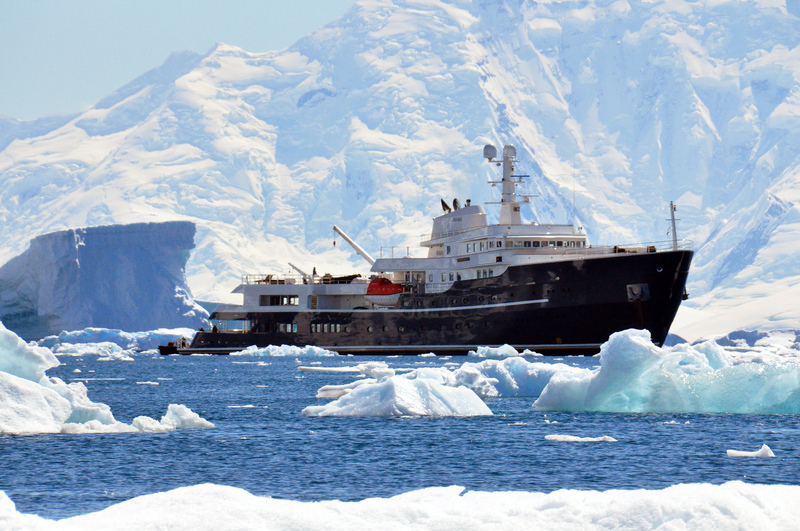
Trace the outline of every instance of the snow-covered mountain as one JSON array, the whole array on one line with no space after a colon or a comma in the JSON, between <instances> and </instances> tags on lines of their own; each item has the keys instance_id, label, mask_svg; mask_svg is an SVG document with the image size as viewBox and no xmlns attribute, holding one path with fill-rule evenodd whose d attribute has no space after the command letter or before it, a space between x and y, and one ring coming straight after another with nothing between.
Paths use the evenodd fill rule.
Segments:
<instances>
[{"instance_id":1,"label":"snow-covered mountain","mask_svg":"<svg viewBox=\"0 0 800 531\"><path fill-rule=\"evenodd\" d=\"M800 208L800 21L797 5L779 0L624 1L434 0L358 0L342 18L280 51L257 54L220 44L203 56L180 52L78 116L26 124L0 120L0 233L6 242L0 262L21 252L31 237L54 230L80 226L182 219L197 223L197 247L187 267L190 287L198 299L224 300L243 272L287 271L287 263L341 274L367 267L347 246L332 246L334 222L374 255L416 245L440 210L439 197L491 201L499 194L485 183L495 172L480 156L484 143L516 144L521 173L531 174L526 193L538 194L526 219L547 222L575 221L586 228L594 244L667 240L669 200L678 202L679 236L693 240L697 253L688 287L693 297L684 304L673 331L691 338L745 328L800 328Z\"/></svg>"}]
</instances>

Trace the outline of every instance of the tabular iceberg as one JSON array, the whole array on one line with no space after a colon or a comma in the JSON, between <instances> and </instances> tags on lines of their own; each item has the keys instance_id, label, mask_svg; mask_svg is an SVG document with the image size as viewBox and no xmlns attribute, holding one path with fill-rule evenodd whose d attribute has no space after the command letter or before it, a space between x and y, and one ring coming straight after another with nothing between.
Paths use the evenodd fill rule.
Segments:
<instances>
[{"instance_id":1,"label":"tabular iceberg","mask_svg":"<svg viewBox=\"0 0 800 531\"><path fill-rule=\"evenodd\" d=\"M67 230L43 235L33 239L27 251L11 260L0 269L0 318L6 326L26 339L36 339L65 330L76 330L92 327L116 328L128 331L152 330L161 327L197 327L206 323L207 312L192 300L184 272L190 251L194 246L195 226L190 222L165 222L107 226Z\"/></svg>"}]
</instances>

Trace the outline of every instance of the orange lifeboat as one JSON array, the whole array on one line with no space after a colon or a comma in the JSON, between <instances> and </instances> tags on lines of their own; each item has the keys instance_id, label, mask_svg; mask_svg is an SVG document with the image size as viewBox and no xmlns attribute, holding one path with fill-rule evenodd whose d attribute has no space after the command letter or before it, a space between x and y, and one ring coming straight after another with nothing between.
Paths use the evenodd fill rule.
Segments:
<instances>
[{"instance_id":1,"label":"orange lifeboat","mask_svg":"<svg viewBox=\"0 0 800 531\"><path fill-rule=\"evenodd\" d=\"M382 277L377 277L371 281L367 288L365 299L369 302L379 306L394 306L398 302L400 295L403 291L403 286L394 283L387 279Z\"/></svg>"}]
</instances>

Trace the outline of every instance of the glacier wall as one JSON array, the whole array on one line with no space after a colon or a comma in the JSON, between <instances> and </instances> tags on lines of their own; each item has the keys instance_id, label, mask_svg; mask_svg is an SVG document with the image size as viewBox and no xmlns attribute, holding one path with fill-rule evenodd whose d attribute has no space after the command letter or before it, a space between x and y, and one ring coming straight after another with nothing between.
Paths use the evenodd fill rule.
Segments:
<instances>
[{"instance_id":1,"label":"glacier wall","mask_svg":"<svg viewBox=\"0 0 800 531\"><path fill-rule=\"evenodd\" d=\"M334 222L374 255L416 246L440 210L438 198L471 198L475 204L498 199L498 191L485 184L496 177L480 155L483 143L516 144L522 173L530 174L522 193L535 194L525 221L574 222L585 226L593 244L668 240L668 201L678 202L679 236L693 240L697 251L689 281L690 298L679 312L674 330L689 339L741 329L796 327L800 319L800 263L795 259L800 225L800 17L785 1L633 1L619 0L543 2L528 0L358 0L344 16L282 50L256 54L221 43L204 55L180 52L76 117L0 125L0 233L7 245L0 260L18 254L33 235L71 227L181 219L197 224L197 248L187 266L188 282L200 299L236 301L228 296L242 273L288 272L287 262L333 274L367 270L346 246L332 246Z\"/></svg>"},{"instance_id":2,"label":"glacier wall","mask_svg":"<svg viewBox=\"0 0 800 531\"><path fill-rule=\"evenodd\" d=\"M98 327L137 331L168 327L196 327L206 323L207 312L193 301L185 277L185 265L194 246L195 227L190 221L105 226L61 231L39 236L31 240L29 249L0 268L0 319L7 327L26 339L35 339L62 331Z\"/></svg>"}]
</instances>

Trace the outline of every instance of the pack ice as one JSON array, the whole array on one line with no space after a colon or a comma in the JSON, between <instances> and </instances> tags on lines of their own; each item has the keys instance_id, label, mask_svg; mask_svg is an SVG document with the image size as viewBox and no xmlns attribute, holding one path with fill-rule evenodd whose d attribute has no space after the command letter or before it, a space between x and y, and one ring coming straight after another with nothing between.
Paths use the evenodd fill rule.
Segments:
<instances>
[{"instance_id":1,"label":"pack ice","mask_svg":"<svg viewBox=\"0 0 800 531\"><path fill-rule=\"evenodd\" d=\"M67 383L60 379L46 376L46 371L60 364L57 358L48 348L26 344L19 336L8 330L0 322L0 433L10 434L71 433L109 432L166 431L178 428L213 427L213 424L202 418L184 405L170 404L167 412L160 421L144 416L136 417L130 425L116 421L108 405L91 401L87 395L87 388L80 382Z\"/></svg>"}]
</instances>

